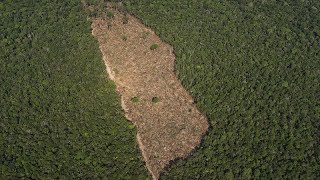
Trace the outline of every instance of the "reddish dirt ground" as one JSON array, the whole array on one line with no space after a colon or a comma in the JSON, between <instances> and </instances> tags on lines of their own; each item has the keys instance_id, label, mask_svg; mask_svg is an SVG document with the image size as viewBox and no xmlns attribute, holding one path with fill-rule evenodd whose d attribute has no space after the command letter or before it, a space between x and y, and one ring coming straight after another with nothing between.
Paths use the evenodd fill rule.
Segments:
<instances>
[{"instance_id":1,"label":"reddish dirt ground","mask_svg":"<svg viewBox=\"0 0 320 180\"><path fill-rule=\"evenodd\" d=\"M120 94L122 99L122 106L125 111L127 118L137 127L137 140L148 169L154 179L158 179L161 172L172 160L187 157L193 149L199 145L202 138L208 128L208 123L206 117L200 113L194 104L192 98L183 87L175 75L174 70L175 56L173 52L173 48L168 44L162 42L158 36L134 17L127 15L128 23L124 23L124 15L118 12L114 12L114 17L107 19L94 19L92 25L93 31L93 35L98 39L109 76L117 84L117 90ZM157 48L151 50L152 44L158 44Z\"/></svg>"}]
</instances>

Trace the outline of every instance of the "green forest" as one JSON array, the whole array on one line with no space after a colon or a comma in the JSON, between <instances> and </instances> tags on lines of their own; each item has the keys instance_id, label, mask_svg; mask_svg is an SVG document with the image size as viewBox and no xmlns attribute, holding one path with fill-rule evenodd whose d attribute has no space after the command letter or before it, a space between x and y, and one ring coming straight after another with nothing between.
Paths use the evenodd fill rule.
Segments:
<instances>
[{"instance_id":1,"label":"green forest","mask_svg":"<svg viewBox=\"0 0 320 180\"><path fill-rule=\"evenodd\" d=\"M218 1L202 0L198 1L168 0L155 0L151 2L147 0L130 0L125 2L127 9L138 17L147 25L153 28L162 39L173 46L177 57L176 62L176 72L185 87L193 97L199 107L207 116L211 124L211 128L198 151L186 160L178 160L165 173L162 179L316 179L320 177L320 12L320 1L310 1L304 0L292 1L276 0L264 1L242 0L222 0Z\"/></svg>"},{"instance_id":2,"label":"green forest","mask_svg":"<svg viewBox=\"0 0 320 180\"><path fill-rule=\"evenodd\" d=\"M160 179L320 179L320 1L312 0L260 0L186 0L115 0L112 2L122 2L124 12L134 15L159 35L162 40L172 45L176 56L175 71L180 81L194 99L196 104L209 120L210 128L201 145L188 158L176 160L165 170ZM150 179L136 141L136 129L126 119L120 105L120 98L115 89L115 84L108 79L97 41L92 35L89 16L98 16L99 13L90 14L84 9L80 0L32 0L0 0L0 179ZM105 11L105 0L91 0L86 2L102 7L98 11Z\"/></svg>"},{"instance_id":3,"label":"green forest","mask_svg":"<svg viewBox=\"0 0 320 180\"><path fill-rule=\"evenodd\" d=\"M120 106L120 99L115 90L115 84L111 81L107 81L105 69L97 42L91 34L90 24L80 2L76 0L63 1L53 0L40 0L30 1L22 0L12 1L8 0L0 3L0 116L0 179L133 179L145 180L148 176L137 145L135 141L135 131L125 117Z\"/></svg>"}]
</instances>

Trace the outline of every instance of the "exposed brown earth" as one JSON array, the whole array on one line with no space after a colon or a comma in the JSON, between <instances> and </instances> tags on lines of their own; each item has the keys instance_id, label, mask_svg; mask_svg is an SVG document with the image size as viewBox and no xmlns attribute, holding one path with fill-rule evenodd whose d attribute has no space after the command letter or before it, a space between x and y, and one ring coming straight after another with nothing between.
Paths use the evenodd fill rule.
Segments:
<instances>
[{"instance_id":1,"label":"exposed brown earth","mask_svg":"<svg viewBox=\"0 0 320 180\"><path fill-rule=\"evenodd\" d=\"M169 163L172 160L188 156L193 149L199 145L202 137L208 129L208 123L206 117L202 115L193 103L192 98L183 87L175 75L174 70L175 56L171 46L161 41L159 37L150 29L145 26L137 19L128 15L129 20L127 24L124 24L124 16L116 11L113 18L107 19L94 19L92 25L93 31L93 35L98 39L109 76L117 84L117 91L121 94L122 100L122 106L125 111L127 118L137 127L137 139L148 169L152 175L153 179L158 179L161 172ZM157 44L158 48L151 50L152 44Z\"/></svg>"}]
</instances>

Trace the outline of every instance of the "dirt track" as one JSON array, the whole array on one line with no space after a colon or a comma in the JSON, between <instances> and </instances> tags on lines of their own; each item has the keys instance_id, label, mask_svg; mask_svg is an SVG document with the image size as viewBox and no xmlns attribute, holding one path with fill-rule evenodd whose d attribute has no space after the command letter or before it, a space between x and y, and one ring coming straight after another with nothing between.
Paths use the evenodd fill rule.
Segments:
<instances>
[{"instance_id":1,"label":"dirt track","mask_svg":"<svg viewBox=\"0 0 320 180\"><path fill-rule=\"evenodd\" d=\"M202 137L208 129L208 123L206 118L197 109L193 103L193 101L174 74L174 69L175 57L171 46L161 41L157 35L151 30L143 25L139 20L131 16L128 16L129 20L127 24L123 24L123 15L115 11L115 17L108 20L96 19L92 22L93 35L98 39L109 76L117 84L117 91L121 94L122 102L122 106L125 111L127 118L137 127L137 139L148 169L152 175L154 179L158 179L161 172L169 163L169 161L189 155L194 148L199 145ZM150 46L156 43L159 47L151 51Z\"/></svg>"}]
</instances>

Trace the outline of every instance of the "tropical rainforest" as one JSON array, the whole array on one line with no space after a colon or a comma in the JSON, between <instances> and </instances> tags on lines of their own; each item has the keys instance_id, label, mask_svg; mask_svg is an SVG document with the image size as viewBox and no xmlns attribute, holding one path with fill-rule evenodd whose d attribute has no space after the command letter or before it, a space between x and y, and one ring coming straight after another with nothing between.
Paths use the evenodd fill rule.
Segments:
<instances>
[{"instance_id":1,"label":"tropical rainforest","mask_svg":"<svg viewBox=\"0 0 320 180\"><path fill-rule=\"evenodd\" d=\"M241 0L233 1L223 0L217 1L203 0L199 1L165 0L156 0L151 2L146 0L126 1L127 8L158 33L162 39L173 45L177 57L176 62L176 72L183 84L189 91L202 111L206 114L211 124L211 128L199 150L194 153L189 159L176 161L164 175L162 179L212 179L239 178L248 179L252 178L307 179L315 179L320 177L320 15L320 1L289 1L279 0L263 1Z\"/></svg>"},{"instance_id":2,"label":"tropical rainforest","mask_svg":"<svg viewBox=\"0 0 320 180\"><path fill-rule=\"evenodd\" d=\"M53 0L38 0L32 1L18 0L16 1L5 1L0 4L0 126L0 179L141 179L145 180L148 176L140 152L136 143L135 130L125 118L120 105L120 99L116 92L114 83L106 78L105 68L97 42L91 34L90 24L81 3L76 0L63 1Z\"/></svg>"},{"instance_id":3,"label":"tropical rainforest","mask_svg":"<svg viewBox=\"0 0 320 180\"><path fill-rule=\"evenodd\" d=\"M176 73L183 85L193 97L197 106L208 117L210 128L199 148L187 158L174 161L164 172L160 179L320 179L320 1L312 0L263 0L259 1L251 0L153 0L122 0L123 11L134 15L158 34L162 40L172 45L176 56ZM124 117L114 83L107 79L105 69L97 43L91 34L89 15L93 16L84 10L80 1L76 0L63 1L36 0L32 1L5 0L0 3L0 179L7 179L149 179L148 175L135 140L135 129ZM106 1L98 0L89 0L90 3L101 6L100 11L104 11Z\"/></svg>"}]
</instances>

